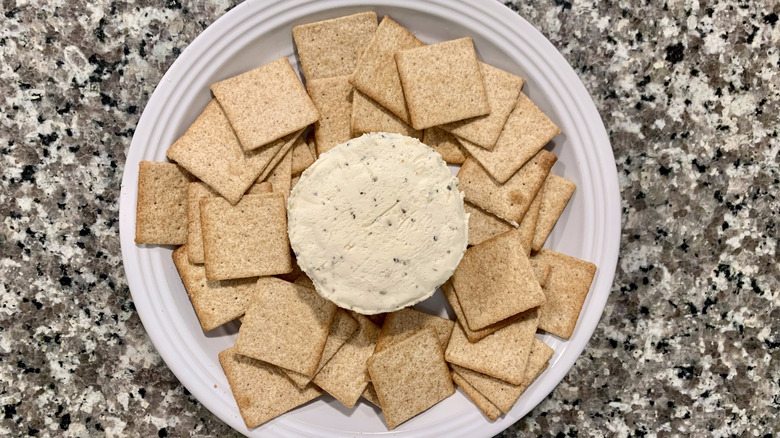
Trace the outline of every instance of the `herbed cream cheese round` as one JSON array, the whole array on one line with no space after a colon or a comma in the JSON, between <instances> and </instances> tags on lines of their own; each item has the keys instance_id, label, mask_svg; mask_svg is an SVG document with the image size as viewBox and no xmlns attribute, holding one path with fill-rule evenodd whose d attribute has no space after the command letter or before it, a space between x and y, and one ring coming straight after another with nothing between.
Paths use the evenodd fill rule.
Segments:
<instances>
[{"instance_id":1,"label":"herbed cream cheese round","mask_svg":"<svg viewBox=\"0 0 780 438\"><path fill-rule=\"evenodd\" d=\"M372 314L394 311L426 299L453 274L467 247L468 216L464 209L463 194L458 189L458 181L437 152L415 139L398 134L370 133L339 145L324 154L301 175L288 200L288 232L291 245L301 269L313 282L319 294L340 306L364 314Z\"/></svg>"}]
</instances>

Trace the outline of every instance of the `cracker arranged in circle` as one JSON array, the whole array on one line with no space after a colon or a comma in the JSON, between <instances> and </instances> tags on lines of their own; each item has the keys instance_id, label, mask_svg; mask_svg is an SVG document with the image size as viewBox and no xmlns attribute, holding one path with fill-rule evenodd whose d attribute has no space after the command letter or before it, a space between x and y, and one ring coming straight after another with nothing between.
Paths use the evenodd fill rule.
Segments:
<instances>
[{"instance_id":1,"label":"cracker arranged in circle","mask_svg":"<svg viewBox=\"0 0 780 438\"><path fill-rule=\"evenodd\" d=\"M431 407L454 393L454 388L449 370L444 358L436 331L432 328L425 328L414 335L391 345L370 357L367 362L368 370L382 409L388 428L392 429Z\"/></svg>"},{"instance_id":2,"label":"cracker arranged in circle","mask_svg":"<svg viewBox=\"0 0 780 438\"><path fill-rule=\"evenodd\" d=\"M573 194L576 189L576 184L564 178L554 174L549 174L543 186L539 216L535 229L532 244L533 251L539 251L554 227Z\"/></svg>"},{"instance_id":3,"label":"cracker arranged in circle","mask_svg":"<svg viewBox=\"0 0 780 438\"><path fill-rule=\"evenodd\" d=\"M187 204L188 214L188 224L187 243L186 245L189 261L196 264L204 264L204 259L202 233L200 221L200 206L199 202L202 198L219 196L209 186L202 182L190 182L187 190L188 200Z\"/></svg>"},{"instance_id":4,"label":"cracker arranged in circle","mask_svg":"<svg viewBox=\"0 0 780 438\"><path fill-rule=\"evenodd\" d=\"M522 243L527 255L531 255L532 244L536 228L538 222L544 187L543 185L538 191L533 201L529 206L518 226L518 231L522 238Z\"/></svg>"},{"instance_id":5,"label":"cracker arranged in circle","mask_svg":"<svg viewBox=\"0 0 780 438\"><path fill-rule=\"evenodd\" d=\"M521 243L519 234L515 231L510 231L471 247L467 250L450 281L455 291L469 329L478 330L544 303L545 295L537 281L529 260Z\"/></svg>"},{"instance_id":6,"label":"cracker arranged in circle","mask_svg":"<svg viewBox=\"0 0 780 438\"><path fill-rule=\"evenodd\" d=\"M463 312L454 289L450 280L440 286L446 298L456 314L458 324L464 332L470 342L476 342L519 319L523 314L518 314L478 330L471 330L466 323L465 316Z\"/></svg>"},{"instance_id":7,"label":"cracker arranged in circle","mask_svg":"<svg viewBox=\"0 0 780 438\"><path fill-rule=\"evenodd\" d=\"M268 175L265 182L269 183L273 188L273 192L283 194L286 200L290 193L292 185L292 160L293 150L291 147L284 156ZM295 141L300 141L300 138Z\"/></svg>"},{"instance_id":8,"label":"cracker arranged in circle","mask_svg":"<svg viewBox=\"0 0 780 438\"><path fill-rule=\"evenodd\" d=\"M517 103L502 130L494 148L488 150L469 141L461 140L461 144L484 168L497 182L504 183L513 175L554 137L562 131L524 94L520 93Z\"/></svg>"},{"instance_id":9,"label":"cracker arranged in circle","mask_svg":"<svg viewBox=\"0 0 780 438\"><path fill-rule=\"evenodd\" d=\"M491 111L479 65L474 48L472 38L467 37L411 49L398 51L394 55L410 117L410 124L418 130L487 114Z\"/></svg>"},{"instance_id":10,"label":"cracker arranged in circle","mask_svg":"<svg viewBox=\"0 0 780 438\"><path fill-rule=\"evenodd\" d=\"M405 308L398 311L394 312L388 314L381 329L380 335L377 341L374 353L381 351L393 344L407 338L428 327L432 328L435 330L443 351L446 349L450 337L455 324L452 320L429 314L410 308Z\"/></svg>"},{"instance_id":11,"label":"cracker arranged in circle","mask_svg":"<svg viewBox=\"0 0 780 438\"><path fill-rule=\"evenodd\" d=\"M371 41L359 61L350 81L357 89L406 123L410 121L409 116L397 67L393 56L396 51L419 47L425 45L411 33L389 17L385 16L380 23Z\"/></svg>"},{"instance_id":12,"label":"cracker arranged in circle","mask_svg":"<svg viewBox=\"0 0 780 438\"><path fill-rule=\"evenodd\" d=\"M234 207L225 199L216 197L200 199L200 203L206 275L211 280L220 280L289 273L292 269L287 231L286 210L283 195L278 193L267 194L246 195Z\"/></svg>"},{"instance_id":13,"label":"cracker arranged in circle","mask_svg":"<svg viewBox=\"0 0 780 438\"><path fill-rule=\"evenodd\" d=\"M422 131L416 130L388 110L377 103L367 96L355 90L353 98L353 105L351 119L351 130L353 136L358 136L362 134L374 132L381 132L396 133L419 139L422 137Z\"/></svg>"},{"instance_id":14,"label":"cracker arranged in circle","mask_svg":"<svg viewBox=\"0 0 780 438\"><path fill-rule=\"evenodd\" d=\"M177 164L145 161L141 161L139 165L135 236L135 242L139 244L184 245L187 241L187 190L189 182L187 174Z\"/></svg>"},{"instance_id":15,"label":"cracker arranged in circle","mask_svg":"<svg viewBox=\"0 0 780 438\"><path fill-rule=\"evenodd\" d=\"M337 308L334 304L319 296L316 292L273 277L260 277L257 281L254 299L246 311L236 342L237 351L241 354L309 376L313 376L317 370Z\"/></svg>"},{"instance_id":16,"label":"cracker arranged in circle","mask_svg":"<svg viewBox=\"0 0 780 438\"><path fill-rule=\"evenodd\" d=\"M377 407L381 407L380 403L373 385L372 383L368 383L364 391L361 396L361 397L365 399L369 402Z\"/></svg>"},{"instance_id":17,"label":"cracker arranged in circle","mask_svg":"<svg viewBox=\"0 0 780 438\"><path fill-rule=\"evenodd\" d=\"M301 135L294 144L292 150L292 175L295 176L299 175L316 160L316 153L312 152L303 135Z\"/></svg>"},{"instance_id":18,"label":"cracker arranged in circle","mask_svg":"<svg viewBox=\"0 0 780 438\"><path fill-rule=\"evenodd\" d=\"M314 385L309 385L303 389L299 388L282 373L278 367L238 354L234 346L219 353L219 361L225 373L242 417L248 428L254 428L268 421L318 397L323 392Z\"/></svg>"},{"instance_id":19,"label":"cracker arranged in circle","mask_svg":"<svg viewBox=\"0 0 780 438\"><path fill-rule=\"evenodd\" d=\"M466 159L468 154L462 146L455 136L437 127L433 127L423 130L422 142L431 147L442 155L442 159L449 164L462 164Z\"/></svg>"},{"instance_id":20,"label":"cracker arranged in circle","mask_svg":"<svg viewBox=\"0 0 780 438\"><path fill-rule=\"evenodd\" d=\"M293 27L292 32L303 72L307 81L318 79L352 74L364 50L373 38L377 28L377 16L375 12L362 12L356 14L300 25Z\"/></svg>"},{"instance_id":21,"label":"cracker arranged in circle","mask_svg":"<svg viewBox=\"0 0 780 438\"><path fill-rule=\"evenodd\" d=\"M318 155L323 154L335 146L351 139L351 119L353 104L353 87L348 80L348 76L338 76L334 77L308 80L307 85L308 93L320 112L320 120L315 123L314 130L315 142Z\"/></svg>"},{"instance_id":22,"label":"cracker arranged in circle","mask_svg":"<svg viewBox=\"0 0 780 438\"><path fill-rule=\"evenodd\" d=\"M557 159L553 153L542 149L533 158L508 180L503 184L496 181L472 158L467 159L457 175L460 182L460 188L465 194L465 200L507 221L519 223L522 219Z\"/></svg>"},{"instance_id":23,"label":"cracker arranged in circle","mask_svg":"<svg viewBox=\"0 0 780 438\"><path fill-rule=\"evenodd\" d=\"M554 353L553 349L537 338L534 338L531 350L527 360L523 381L518 386L475 371L456 365L452 365L454 372L459 375L470 384L477 391L504 413L508 413L519 398L525 391L548 366L548 362Z\"/></svg>"},{"instance_id":24,"label":"cracker arranged in circle","mask_svg":"<svg viewBox=\"0 0 780 438\"><path fill-rule=\"evenodd\" d=\"M526 312L519 319L477 342L470 342L459 324L455 327L445 354L447 362L454 364L518 385L523 382L527 359L530 352L539 319L538 312L536 308Z\"/></svg>"},{"instance_id":25,"label":"cracker arranged in circle","mask_svg":"<svg viewBox=\"0 0 780 438\"><path fill-rule=\"evenodd\" d=\"M366 361L373 353L380 330L376 325L363 315L351 312L351 316L359 322L358 332L348 339L336 353L314 377L311 381L349 408L353 407L362 394L368 384Z\"/></svg>"},{"instance_id":26,"label":"cracker arranged in circle","mask_svg":"<svg viewBox=\"0 0 780 438\"><path fill-rule=\"evenodd\" d=\"M596 271L596 266L592 263L550 250L542 249L533 258L552 266L551 273L543 290L546 298L545 302L540 308L540 315L539 328L550 333L566 339L570 338L573 332Z\"/></svg>"},{"instance_id":27,"label":"cracker arranged in circle","mask_svg":"<svg viewBox=\"0 0 780 438\"><path fill-rule=\"evenodd\" d=\"M204 332L212 330L243 315L254 296L256 279L252 278L244 279L217 281L210 281L206 278L204 266L192 263L189 259L187 253L187 246L185 245L174 251L172 257L179 274Z\"/></svg>"},{"instance_id":28,"label":"cracker arranged in circle","mask_svg":"<svg viewBox=\"0 0 780 438\"><path fill-rule=\"evenodd\" d=\"M296 141L301 137L303 130L301 130L288 136L278 142L283 142L282 146L278 148L276 153L271 159L266 167L256 180L261 182L267 179L270 174L292 149Z\"/></svg>"},{"instance_id":29,"label":"cracker arranged in circle","mask_svg":"<svg viewBox=\"0 0 780 438\"><path fill-rule=\"evenodd\" d=\"M352 337L359 327L358 322L350 316L348 312L342 309L338 309L335 315L318 365L315 374L321 370L325 365L350 337ZM303 388L312 380L313 376L307 376L287 369L283 369L290 379L294 381L299 387Z\"/></svg>"},{"instance_id":30,"label":"cracker arranged in circle","mask_svg":"<svg viewBox=\"0 0 780 438\"><path fill-rule=\"evenodd\" d=\"M540 286L541 286L543 289L552 271L552 266L545 262L535 258L530 260L533 271L536 278Z\"/></svg>"},{"instance_id":31,"label":"cracker arranged in circle","mask_svg":"<svg viewBox=\"0 0 780 438\"><path fill-rule=\"evenodd\" d=\"M517 102L525 81L520 77L484 63L479 62L490 108L490 114L443 125L440 128L453 134L471 144L488 150L492 150L504 130L508 128L505 125Z\"/></svg>"},{"instance_id":32,"label":"cracker arranged in circle","mask_svg":"<svg viewBox=\"0 0 780 438\"><path fill-rule=\"evenodd\" d=\"M465 379L456 372L452 372L452 378L455 384L462 389L467 396L490 421L495 421L501 414L500 410Z\"/></svg>"},{"instance_id":33,"label":"cracker arranged in circle","mask_svg":"<svg viewBox=\"0 0 780 438\"><path fill-rule=\"evenodd\" d=\"M273 62L211 85L211 90L223 109L244 150L250 151L269 144L283 137L301 130L320 119L319 113L293 69L287 58L280 58Z\"/></svg>"},{"instance_id":34,"label":"cracker arranged in circle","mask_svg":"<svg viewBox=\"0 0 780 438\"><path fill-rule=\"evenodd\" d=\"M469 219L469 245L476 245L499 235L514 229L512 225L494 215L483 210L465 201L464 206L466 212L470 214Z\"/></svg>"}]
</instances>

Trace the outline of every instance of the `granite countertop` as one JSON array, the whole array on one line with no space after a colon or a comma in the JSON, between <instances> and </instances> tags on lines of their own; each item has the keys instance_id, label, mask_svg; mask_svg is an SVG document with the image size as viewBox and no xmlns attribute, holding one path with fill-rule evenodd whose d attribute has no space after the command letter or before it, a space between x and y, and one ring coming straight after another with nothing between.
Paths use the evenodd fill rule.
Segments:
<instances>
[{"instance_id":1,"label":"granite countertop","mask_svg":"<svg viewBox=\"0 0 780 438\"><path fill-rule=\"evenodd\" d=\"M763 435L778 431L776 415L780 412L780 274L777 256L780 171L780 49L780 6L774 1L671 0L667 1L520 0L507 4L547 36L571 64L596 102L612 141L623 199L623 230L620 257L612 293L594 336L566 378L539 406L500 436L553 435ZM0 31L0 213L4 222L0 236L0 403L3 407L0 435L63 436L121 435L146 436L226 436L234 433L183 388L155 351L134 309L120 260L118 198L125 157L138 119L158 81L177 56L203 29L235 5L231 2L119 2L78 0L31 5L21 1L3 1Z\"/></svg>"}]
</instances>

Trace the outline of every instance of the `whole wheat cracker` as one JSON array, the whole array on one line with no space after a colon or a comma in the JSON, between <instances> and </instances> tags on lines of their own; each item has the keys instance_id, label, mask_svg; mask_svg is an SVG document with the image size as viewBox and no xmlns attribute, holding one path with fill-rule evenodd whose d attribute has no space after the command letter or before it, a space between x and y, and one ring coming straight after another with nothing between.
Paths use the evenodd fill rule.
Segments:
<instances>
[{"instance_id":1,"label":"whole wheat cracker","mask_svg":"<svg viewBox=\"0 0 780 438\"><path fill-rule=\"evenodd\" d=\"M532 258L551 265L552 270L543 290L546 298L545 302L540 308L540 314L539 329L566 339L570 338L573 332L586 297L590 289L597 267L592 263L546 249L542 249Z\"/></svg>"},{"instance_id":2,"label":"whole wheat cracker","mask_svg":"<svg viewBox=\"0 0 780 438\"><path fill-rule=\"evenodd\" d=\"M465 200L507 221L519 223L530 206L557 158L553 153L542 149L517 172L503 184L496 181L472 158L467 159L459 171L457 176L460 182L459 188L465 193Z\"/></svg>"},{"instance_id":3,"label":"whole wheat cracker","mask_svg":"<svg viewBox=\"0 0 780 438\"><path fill-rule=\"evenodd\" d=\"M299 388L282 373L279 368L261 361L256 360L237 354L235 346L219 353L219 361L225 373L243 420L248 428L254 428L317 397L323 392L314 385L310 385L303 389Z\"/></svg>"},{"instance_id":4,"label":"whole wheat cracker","mask_svg":"<svg viewBox=\"0 0 780 438\"><path fill-rule=\"evenodd\" d=\"M408 124L410 120L397 67L393 56L396 51L423 46L424 44L411 33L389 17L385 16L380 23L371 41L360 59L350 80L357 90L369 97L404 122Z\"/></svg>"},{"instance_id":5,"label":"whole wheat cracker","mask_svg":"<svg viewBox=\"0 0 780 438\"><path fill-rule=\"evenodd\" d=\"M537 308L526 312L516 321L477 342L473 343L468 340L460 325L456 326L445 354L447 362L461 366L517 385L523 382L527 358L530 353L539 318Z\"/></svg>"},{"instance_id":6,"label":"whole wheat cracker","mask_svg":"<svg viewBox=\"0 0 780 438\"><path fill-rule=\"evenodd\" d=\"M463 146L497 182L504 183L513 175L554 137L562 131L524 94L520 93L517 103L506 122L493 150L487 150L469 141L461 140Z\"/></svg>"},{"instance_id":7,"label":"whole wheat cracker","mask_svg":"<svg viewBox=\"0 0 780 438\"><path fill-rule=\"evenodd\" d=\"M266 167L257 179L256 181L261 182L267 179L268 176L271 172L286 156L289 151L290 151L297 140L302 135L303 129L284 138L284 143L277 151L275 155L271 158Z\"/></svg>"},{"instance_id":8,"label":"whole wheat cracker","mask_svg":"<svg viewBox=\"0 0 780 438\"><path fill-rule=\"evenodd\" d=\"M466 159L468 154L462 146L455 136L437 127L432 127L423 130L422 142L440 153L445 162L449 164L462 164Z\"/></svg>"},{"instance_id":9,"label":"whole wheat cracker","mask_svg":"<svg viewBox=\"0 0 780 438\"><path fill-rule=\"evenodd\" d=\"M305 138L302 134L294 144L292 150L292 175L294 176L299 175L316 160L315 153L312 152L307 143Z\"/></svg>"},{"instance_id":10,"label":"whole wheat cracker","mask_svg":"<svg viewBox=\"0 0 780 438\"><path fill-rule=\"evenodd\" d=\"M362 12L356 14L300 25L293 27L292 32L304 75L307 81L318 79L352 74L364 50L372 39L377 28L377 17L375 12Z\"/></svg>"},{"instance_id":11,"label":"whole wheat cracker","mask_svg":"<svg viewBox=\"0 0 780 438\"><path fill-rule=\"evenodd\" d=\"M538 191L533 201L529 206L525 214L519 224L518 231L522 238L522 243L527 255L530 257L531 253L533 239L540 212L541 202L543 195L544 185Z\"/></svg>"},{"instance_id":12,"label":"whole wheat cracker","mask_svg":"<svg viewBox=\"0 0 780 438\"><path fill-rule=\"evenodd\" d=\"M353 104L353 87L348 80L348 76L338 76L320 79L312 79L307 82L307 91L320 112L320 120L316 122L314 127L315 143L318 155L323 154L335 146L351 139L351 119Z\"/></svg>"},{"instance_id":13,"label":"whole wheat cracker","mask_svg":"<svg viewBox=\"0 0 780 438\"><path fill-rule=\"evenodd\" d=\"M319 119L319 113L289 62L288 58L279 58L273 62L211 85L211 90L220 104L244 150L254 150L305 128Z\"/></svg>"},{"instance_id":14,"label":"whole wheat cracker","mask_svg":"<svg viewBox=\"0 0 780 438\"><path fill-rule=\"evenodd\" d=\"M285 207L286 205L286 200L289 196L292 186L292 155L293 151L291 148L269 174L266 179L266 182L269 182L273 188L273 192L283 194L285 198Z\"/></svg>"},{"instance_id":15,"label":"whole wheat cracker","mask_svg":"<svg viewBox=\"0 0 780 438\"><path fill-rule=\"evenodd\" d=\"M440 286L446 298L456 314L458 324L464 332L470 342L476 342L506 326L520 318L523 314L518 314L478 330L471 330L466 323L464 315L456 294L450 280Z\"/></svg>"},{"instance_id":16,"label":"whole wheat cracker","mask_svg":"<svg viewBox=\"0 0 780 438\"><path fill-rule=\"evenodd\" d=\"M456 372L452 372L452 378L455 384L462 389L467 396L490 421L494 421L501 415L501 411L497 407L478 391L465 379Z\"/></svg>"},{"instance_id":17,"label":"whole wheat cracker","mask_svg":"<svg viewBox=\"0 0 780 438\"><path fill-rule=\"evenodd\" d=\"M478 330L544 303L545 296L535 277L529 260L521 243L519 234L515 231L510 231L471 247L467 250L450 280L456 294L465 318L465 322L470 329Z\"/></svg>"},{"instance_id":18,"label":"whole wheat cracker","mask_svg":"<svg viewBox=\"0 0 780 438\"><path fill-rule=\"evenodd\" d=\"M376 132L380 132L397 133L419 139L422 137L422 131L416 130L399 118L373 100L356 90L353 97L353 104L351 120L351 130L353 136L358 136L365 133Z\"/></svg>"},{"instance_id":19,"label":"whole wheat cracker","mask_svg":"<svg viewBox=\"0 0 780 438\"><path fill-rule=\"evenodd\" d=\"M465 211L469 214L468 245L476 245L506 232L513 230L513 226L492 214L485 211L465 201L464 205Z\"/></svg>"},{"instance_id":20,"label":"whole wheat cracker","mask_svg":"<svg viewBox=\"0 0 780 438\"><path fill-rule=\"evenodd\" d=\"M236 342L237 351L241 354L290 370L312 377L317 370L337 308L333 303L323 298L313 291L273 277L260 277L257 281L254 299L246 311Z\"/></svg>"},{"instance_id":21,"label":"whole wheat cracker","mask_svg":"<svg viewBox=\"0 0 780 438\"><path fill-rule=\"evenodd\" d=\"M472 39L468 37L410 49L397 51L394 55L410 117L410 124L418 130L487 114L491 111Z\"/></svg>"},{"instance_id":22,"label":"whole wheat cracker","mask_svg":"<svg viewBox=\"0 0 780 438\"><path fill-rule=\"evenodd\" d=\"M434 329L441 344L442 350L445 350L455 324L455 322L451 320L426 313L410 308L405 308L388 314L382 326L380 334L375 347L374 353L381 351L393 344L413 335L423 329L429 327Z\"/></svg>"},{"instance_id":23,"label":"whole wheat cracker","mask_svg":"<svg viewBox=\"0 0 780 438\"><path fill-rule=\"evenodd\" d=\"M576 184L562 177L551 173L547 178L543 186L539 217L539 219L536 225L533 237L532 247L534 251L539 251L554 227L573 194L576 189Z\"/></svg>"},{"instance_id":24,"label":"whole wheat cracker","mask_svg":"<svg viewBox=\"0 0 780 438\"><path fill-rule=\"evenodd\" d=\"M297 285L304 287L305 287L316 290L316 289L313 283L305 273L301 273L293 282Z\"/></svg>"},{"instance_id":25,"label":"whole wheat cracker","mask_svg":"<svg viewBox=\"0 0 780 438\"><path fill-rule=\"evenodd\" d=\"M141 161L139 165L137 205L136 210L135 242L139 244L184 245L187 241L187 189L189 182L187 174L176 164L159 162Z\"/></svg>"},{"instance_id":26,"label":"whole wheat cracker","mask_svg":"<svg viewBox=\"0 0 780 438\"><path fill-rule=\"evenodd\" d=\"M517 102L525 81L520 77L484 63L479 62L480 67L490 108L490 114L443 125L440 128L449 132L473 145L489 150L493 149L506 126L505 125Z\"/></svg>"},{"instance_id":27,"label":"whole wheat cracker","mask_svg":"<svg viewBox=\"0 0 780 438\"><path fill-rule=\"evenodd\" d=\"M185 245L174 251L172 255L173 260L204 332L212 330L243 315L252 299L254 294L256 278L245 279L218 281L210 281L206 279L204 266L192 263L189 259L187 253L187 246Z\"/></svg>"},{"instance_id":28,"label":"whole wheat cracker","mask_svg":"<svg viewBox=\"0 0 780 438\"><path fill-rule=\"evenodd\" d=\"M381 408L381 406L375 390L372 383L369 382L361 396L363 398L375 406Z\"/></svg>"},{"instance_id":29,"label":"whole wheat cracker","mask_svg":"<svg viewBox=\"0 0 780 438\"><path fill-rule=\"evenodd\" d=\"M286 212L283 195L278 193L245 195L235 207L223 198L205 198L200 200L201 223L203 234L206 275L211 280L220 280L289 273L292 269L287 231Z\"/></svg>"},{"instance_id":30,"label":"whole wheat cracker","mask_svg":"<svg viewBox=\"0 0 780 438\"><path fill-rule=\"evenodd\" d=\"M190 262L196 264L204 264L204 259L202 233L200 222L200 206L199 202L201 198L219 196L209 186L202 182L189 182L187 193L188 198L187 207L188 212L187 243L186 245L188 257Z\"/></svg>"},{"instance_id":31,"label":"whole wheat cracker","mask_svg":"<svg viewBox=\"0 0 780 438\"><path fill-rule=\"evenodd\" d=\"M388 346L385 350L375 353L368 359L367 366L388 427L391 431L397 426L431 407L454 393L454 388L438 337L433 328L425 328L414 335Z\"/></svg>"},{"instance_id":32,"label":"whole wheat cracker","mask_svg":"<svg viewBox=\"0 0 780 438\"><path fill-rule=\"evenodd\" d=\"M541 287L544 288L549 277L551 273L552 269L551 265L538 259L534 258L530 260L533 271L536 278Z\"/></svg>"}]
</instances>

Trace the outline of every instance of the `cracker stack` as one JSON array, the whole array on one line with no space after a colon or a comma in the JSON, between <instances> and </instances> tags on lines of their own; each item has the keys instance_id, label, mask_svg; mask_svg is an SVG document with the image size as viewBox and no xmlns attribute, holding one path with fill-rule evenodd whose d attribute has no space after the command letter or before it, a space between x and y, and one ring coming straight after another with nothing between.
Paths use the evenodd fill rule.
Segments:
<instances>
[{"instance_id":1,"label":"cracker stack","mask_svg":"<svg viewBox=\"0 0 780 438\"><path fill-rule=\"evenodd\" d=\"M456 383L491 422L507 412L549 364L554 351L535 336L539 330L566 339L573 333L596 270L593 264L542 248L577 187L574 183L550 172L558 157L543 148L561 131L522 91L524 79L479 61L471 37L427 45L388 16L379 23L373 11L297 26L292 31L306 83L304 88L286 57L212 84L213 97L187 131L168 148L166 156L175 163L140 163L135 235L137 244L180 245L172 257L204 332L239 319L241 323L235 345L218 355L247 427L256 427L327 392L350 409L362 397L380 409L389 430L399 426L453 394ZM447 163L462 165L458 175L469 215L469 247L453 277L441 287L456 316L456 321L410 309L368 317L342 309L320 296L294 260L287 237L286 200L302 173L333 146L365 133L381 131L399 133L420 139L440 153Z\"/></svg>"}]
</instances>

